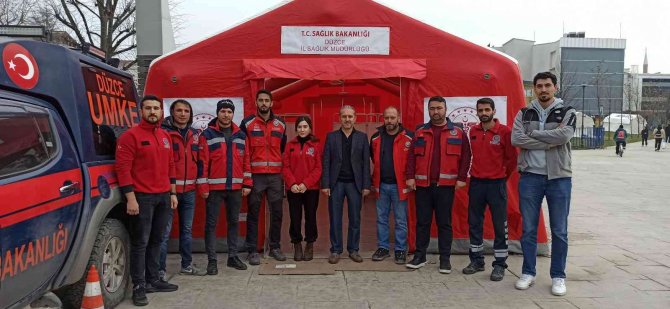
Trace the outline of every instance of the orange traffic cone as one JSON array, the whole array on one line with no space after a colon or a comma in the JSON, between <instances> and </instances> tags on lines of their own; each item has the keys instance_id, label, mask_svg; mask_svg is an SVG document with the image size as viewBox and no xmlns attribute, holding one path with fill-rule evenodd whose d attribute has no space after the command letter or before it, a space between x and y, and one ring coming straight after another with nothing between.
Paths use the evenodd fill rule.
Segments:
<instances>
[{"instance_id":1,"label":"orange traffic cone","mask_svg":"<svg viewBox=\"0 0 670 309\"><path fill-rule=\"evenodd\" d=\"M82 309L104 309L104 304L103 299L101 293L101 289L99 276L95 265L91 265L87 275L86 284L81 306Z\"/></svg>"}]
</instances>

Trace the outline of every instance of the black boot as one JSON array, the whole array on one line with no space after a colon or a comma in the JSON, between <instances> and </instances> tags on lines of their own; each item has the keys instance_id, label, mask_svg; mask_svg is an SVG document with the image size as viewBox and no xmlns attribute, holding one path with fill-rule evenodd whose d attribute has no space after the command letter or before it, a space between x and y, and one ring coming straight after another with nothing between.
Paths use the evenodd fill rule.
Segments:
<instances>
[{"instance_id":1,"label":"black boot","mask_svg":"<svg viewBox=\"0 0 670 309\"><path fill-rule=\"evenodd\" d=\"M149 304L148 298L146 296L146 291L144 286L135 286L133 289L132 300L134 305L137 306L145 306Z\"/></svg>"},{"instance_id":2,"label":"black boot","mask_svg":"<svg viewBox=\"0 0 670 309\"><path fill-rule=\"evenodd\" d=\"M227 266L239 270L245 270L247 269L247 265L242 262L237 256L233 256L235 257L229 257L227 261Z\"/></svg>"},{"instance_id":3,"label":"black boot","mask_svg":"<svg viewBox=\"0 0 670 309\"><path fill-rule=\"evenodd\" d=\"M215 260L209 260L208 263L206 270L207 270L207 275L216 275L218 274L217 261Z\"/></svg>"}]
</instances>

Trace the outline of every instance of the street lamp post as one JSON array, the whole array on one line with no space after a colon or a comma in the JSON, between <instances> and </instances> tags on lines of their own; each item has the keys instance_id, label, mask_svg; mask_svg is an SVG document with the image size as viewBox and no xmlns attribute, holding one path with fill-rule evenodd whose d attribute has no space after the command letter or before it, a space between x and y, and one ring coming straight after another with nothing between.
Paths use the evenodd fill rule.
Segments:
<instances>
[{"instance_id":1,"label":"street lamp post","mask_svg":"<svg viewBox=\"0 0 670 309\"><path fill-rule=\"evenodd\" d=\"M587 85L585 84L583 84L581 85L582 89L582 108L581 115L582 113L580 139L580 140L582 148L584 148L583 137L584 124L584 120L585 100L585 88Z\"/></svg>"}]
</instances>

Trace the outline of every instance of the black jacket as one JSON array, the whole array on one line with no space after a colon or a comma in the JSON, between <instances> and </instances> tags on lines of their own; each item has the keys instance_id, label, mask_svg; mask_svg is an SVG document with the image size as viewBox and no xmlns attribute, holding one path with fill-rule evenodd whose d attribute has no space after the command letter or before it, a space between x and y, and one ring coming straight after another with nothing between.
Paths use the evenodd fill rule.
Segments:
<instances>
[{"instance_id":1,"label":"black jacket","mask_svg":"<svg viewBox=\"0 0 670 309\"><path fill-rule=\"evenodd\" d=\"M370 161L369 142L365 133L355 130L352 132L352 149L351 162L356 186L360 193L364 189L371 189ZM339 129L332 132L328 133L324 147L323 154L321 188L328 189L333 189L340 173L342 158L342 134Z\"/></svg>"}]
</instances>

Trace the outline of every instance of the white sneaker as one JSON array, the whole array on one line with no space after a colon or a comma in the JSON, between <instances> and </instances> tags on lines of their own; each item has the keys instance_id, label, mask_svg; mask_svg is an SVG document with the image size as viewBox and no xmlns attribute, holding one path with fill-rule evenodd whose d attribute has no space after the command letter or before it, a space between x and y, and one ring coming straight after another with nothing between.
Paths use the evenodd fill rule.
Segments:
<instances>
[{"instance_id":1,"label":"white sneaker","mask_svg":"<svg viewBox=\"0 0 670 309\"><path fill-rule=\"evenodd\" d=\"M522 274L522 276L516 281L515 288L521 290L525 290L527 289L535 283L535 276L534 276L527 274Z\"/></svg>"},{"instance_id":2,"label":"white sneaker","mask_svg":"<svg viewBox=\"0 0 670 309\"><path fill-rule=\"evenodd\" d=\"M567 289L565 283L565 279L563 278L552 278L552 284L551 293L556 296L563 296L567 293Z\"/></svg>"}]
</instances>

